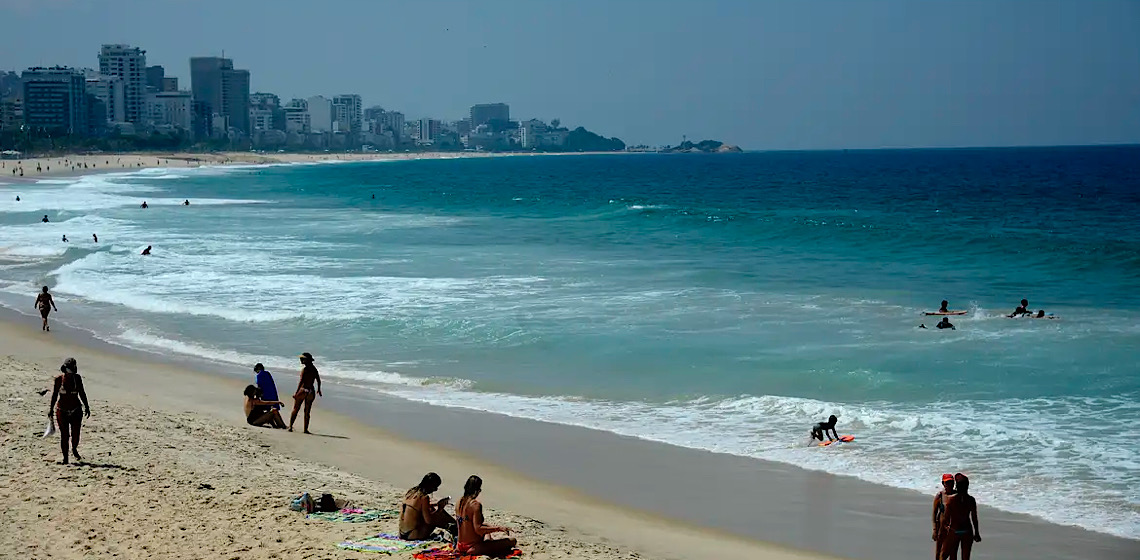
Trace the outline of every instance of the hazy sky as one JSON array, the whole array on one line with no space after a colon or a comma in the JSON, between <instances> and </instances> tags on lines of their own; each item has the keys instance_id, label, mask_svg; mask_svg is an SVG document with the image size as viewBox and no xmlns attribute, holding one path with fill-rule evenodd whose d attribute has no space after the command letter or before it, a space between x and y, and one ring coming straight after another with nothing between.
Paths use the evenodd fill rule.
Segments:
<instances>
[{"instance_id":1,"label":"hazy sky","mask_svg":"<svg viewBox=\"0 0 1140 560\"><path fill-rule=\"evenodd\" d=\"M716 138L751 149L867 148L921 146L974 146L1140 142L1140 1L1086 0L1058 1L962 1L573 0L386 1L378 0L0 0L0 68L21 70L34 64L97 67L99 45L117 41L146 48L149 64L161 64L188 89L188 57L224 53L252 74L252 89L289 97L359 92L366 103L404 112L410 118L434 116L449 120L464 117L471 103L508 101L514 118L555 118L633 143L676 143L684 133L691 139Z\"/></svg>"}]
</instances>

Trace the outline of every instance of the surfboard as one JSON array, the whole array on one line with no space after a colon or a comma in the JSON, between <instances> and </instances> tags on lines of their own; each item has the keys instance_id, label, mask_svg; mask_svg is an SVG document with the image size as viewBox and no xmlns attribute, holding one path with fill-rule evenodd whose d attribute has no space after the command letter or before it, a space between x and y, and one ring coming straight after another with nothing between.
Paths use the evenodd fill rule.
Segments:
<instances>
[{"instance_id":1,"label":"surfboard","mask_svg":"<svg viewBox=\"0 0 1140 560\"><path fill-rule=\"evenodd\" d=\"M965 315L969 312L966 310L950 310L952 311L943 312L939 311L933 312L924 312L924 316L956 316Z\"/></svg>"},{"instance_id":2,"label":"surfboard","mask_svg":"<svg viewBox=\"0 0 1140 560\"><path fill-rule=\"evenodd\" d=\"M845 443L854 441L855 437L852 435L841 435L838 440L832 441L827 441L818 443L818 447L824 447L829 446L833 444Z\"/></svg>"}]
</instances>

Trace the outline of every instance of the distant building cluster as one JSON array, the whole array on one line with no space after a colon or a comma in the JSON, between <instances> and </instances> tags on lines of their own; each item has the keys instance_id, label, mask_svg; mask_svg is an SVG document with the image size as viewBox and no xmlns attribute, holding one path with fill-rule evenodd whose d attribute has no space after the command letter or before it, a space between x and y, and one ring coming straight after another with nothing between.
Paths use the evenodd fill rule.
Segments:
<instances>
[{"instance_id":1,"label":"distant building cluster","mask_svg":"<svg viewBox=\"0 0 1140 560\"><path fill-rule=\"evenodd\" d=\"M32 67L20 73L0 71L0 139L22 134L39 138L108 138L170 136L188 144L216 142L262 149L319 150L397 150L420 149L461 150L563 150L571 133L555 119L549 123L535 119L515 122L506 103L475 104L464 118L454 122L433 118L406 119L403 113L378 106L365 107L359 94L321 95L284 101L276 94L251 91L251 71L235 68L233 59L222 57L191 57L189 89L180 89L179 78L167 75L163 66L147 66L146 50L130 45L105 43L98 52L98 68Z\"/></svg>"}]
</instances>

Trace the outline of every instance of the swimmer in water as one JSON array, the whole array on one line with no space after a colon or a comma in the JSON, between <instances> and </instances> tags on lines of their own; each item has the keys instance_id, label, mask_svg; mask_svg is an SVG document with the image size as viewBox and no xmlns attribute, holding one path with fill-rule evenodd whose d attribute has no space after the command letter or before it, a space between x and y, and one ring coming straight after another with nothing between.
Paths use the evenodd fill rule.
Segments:
<instances>
[{"instance_id":1,"label":"swimmer in water","mask_svg":"<svg viewBox=\"0 0 1140 560\"><path fill-rule=\"evenodd\" d=\"M938 312L943 313L947 313L949 312L948 307L948 302L947 300L943 300L939 309Z\"/></svg>"},{"instance_id":2,"label":"swimmer in water","mask_svg":"<svg viewBox=\"0 0 1140 560\"><path fill-rule=\"evenodd\" d=\"M65 234L62 237L62 242L66 243L69 242Z\"/></svg>"},{"instance_id":3,"label":"swimmer in water","mask_svg":"<svg viewBox=\"0 0 1140 560\"><path fill-rule=\"evenodd\" d=\"M184 200L183 206L189 206L190 204L190 203L187 198L187 200Z\"/></svg>"},{"instance_id":4,"label":"swimmer in water","mask_svg":"<svg viewBox=\"0 0 1140 560\"><path fill-rule=\"evenodd\" d=\"M148 204L144 201L140 206L141 208L146 209L148 208Z\"/></svg>"},{"instance_id":5,"label":"swimmer in water","mask_svg":"<svg viewBox=\"0 0 1140 560\"><path fill-rule=\"evenodd\" d=\"M49 220L47 215L44 215L41 221L43 223L49 223Z\"/></svg>"},{"instance_id":6,"label":"swimmer in water","mask_svg":"<svg viewBox=\"0 0 1140 560\"><path fill-rule=\"evenodd\" d=\"M824 441L824 436L826 435L829 441L837 440L839 437L835 429L838 420L837 416L831 414L827 422L821 422L816 424L811 431L811 436L813 441L818 440L821 442Z\"/></svg>"},{"instance_id":7,"label":"swimmer in water","mask_svg":"<svg viewBox=\"0 0 1140 560\"><path fill-rule=\"evenodd\" d=\"M948 328L952 330L956 330L955 325L951 324L948 318L945 317L935 326L939 329L944 329Z\"/></svg>"},{"instance_id":8,"label":"swimmer in water","mask_svg":"<svg viewBox=\"0 0 1140 560\"><path fill-rule=\"evenodd\" d=\"M92 236L95 243L98 243L98 239L97 235L93 233Z\"/></svg>"},{"instance_id":9,"label":"swimmer in water","mask_svg":"<svg viewBox=\"0 0 1140 560\"><path fill-rule=\"evenodd\" d=\"M152 246L148 245L141 253L141 255L151 255L151 252Z\"/></svg>"},{"instance_id":10,"label":"swimmer in water","mask_svg":"<svg viewBox=\"0 0 1140 560\"><path fill-rule=\"evenodd\" d=\"M1021 305L1017 307L1013 313L1006 317L1013 318L1032 314L1027 310L1029 301L1026 299L1021 299Z\"/></svg>"}]
</instances>

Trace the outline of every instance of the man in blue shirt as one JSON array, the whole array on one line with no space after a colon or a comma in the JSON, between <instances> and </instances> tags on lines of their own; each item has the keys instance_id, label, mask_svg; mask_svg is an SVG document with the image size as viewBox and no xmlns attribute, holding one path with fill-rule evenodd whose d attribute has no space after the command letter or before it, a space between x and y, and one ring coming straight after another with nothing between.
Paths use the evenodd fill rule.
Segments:
<instances>
[{"instance_id":1,"label":"man in blue shirt","mask_svg":"<svg viewBox=\"0 0 1140 560\"><path fill-rule=\"evenodd\" d=\"M262 393L262 400L269 401L279 401L278 395L273 378L270 372L264 368L263 364L258 363L253 367L256 374L256 379L255 383ZM274 405L278 410L282 405Z\"/></svg>"}]
</instances>

